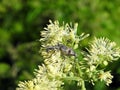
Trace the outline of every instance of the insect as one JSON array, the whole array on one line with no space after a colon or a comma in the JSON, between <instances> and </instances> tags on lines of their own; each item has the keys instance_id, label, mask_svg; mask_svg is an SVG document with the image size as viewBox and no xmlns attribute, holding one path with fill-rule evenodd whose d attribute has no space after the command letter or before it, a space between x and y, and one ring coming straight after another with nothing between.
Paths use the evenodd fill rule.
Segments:
<instances>
[{"instance_id":1,"label":"insect","mask_svg":"<svg viewBox=\"0 0 120 90\"><path fill-rule=\"evenodd\" d=\"M71 56L75 56L76 58L76 53L73 51L74 50L62 44L58 44L56 45L47 47L46 50L48 52L52 50L60 50L64 55Z\"/></svg>"}]
</instances>

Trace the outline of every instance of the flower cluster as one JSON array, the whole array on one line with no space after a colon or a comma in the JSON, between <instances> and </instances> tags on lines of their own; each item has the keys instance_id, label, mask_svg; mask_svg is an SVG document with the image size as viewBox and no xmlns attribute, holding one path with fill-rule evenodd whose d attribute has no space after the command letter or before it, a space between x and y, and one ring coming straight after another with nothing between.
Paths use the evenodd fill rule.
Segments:
<instances>
[{"instance_id":1,"label":"flower cluster","mask_svg":"<svg viewBox=\"0 0 120 90\"><path fill-rule=\"evenodd\" d=\"M41 34L42 38L40 39L41 45L42 46L40 50L41 55L43 56L44 62L45 63L40 66L39 65L39 69L35 70L35 78L32 80L24 82L21 82L17 85L20 86L16 89L19 90L63 90L64 88L64 82L66 80L70 81L75 81L79 82L77 84L79 87L80 85L82 90L85 90L85 83L83 82L87 81L91 82L94 84L95 81L104 81L108 86L112 81L110 80L114 77L110 74L110 71L104 71L104 69L103 68L99 68L101 64L107 66L108 63L112 61L117 60L120 56L120 49L116 47L116 44L105 38L98 38L100 39L95 38L93 42L90 45L90 49L86 49L88 50L88 54L87 51L82 58L80 49L79 48L80 41L84 39L90 35L88 34L85 35L83 32L79 37L77 34L77 24L76 24L73 26L68 24L64 24L64 22L62 26L60 26L58 21L55 21L54 24L51 20L50 23L47 27L48 28L44 28L45 30L41 32Z\"/></svg>"},{"instance_id":2,"label":"flower cluster","mask_svg":"<svg viewBox=\"0 0 120 90\"><path fill-rule=\"evenodd\" d=\"M51 76L50 78L48 74L50 73L48 71L44 64L41 66L40 65L38 70L36 70L35 75L36 77L32 80L26 82L25 80L25 82L21 82L17 85L20 87L15 90L58 90L63 83L59 80L55 79L56 78L52 79Z\"/></svg>"},{"instance_id":3,"label":"flower cluster","mask_svg":"<svg viewBox=\"0 0 120 90\"><path fill-rule=\"evenodd\" d=\"M99 64L97 63L102 64L100 63L107 65L108 62L112 62L113 60L117 60L120 56L120 52L119 48L116 48L116 43L114 42L112 42L106 38L98 38L100 39L95 38L93 42L91 43L90 50L88 50L90 54L89 53L88 58L92 61L89 63L94 64Z\"/></svg>"},{"instance_id":4,"label":"flower cluster","mask_svg":"<svg viewBox=\"0 0 120 90\"><path fill-rule=\"evenodd\" d=\"M101 71L99 75L99 79L102 81L105 81L106 83L106 85L110 86L108 85L112 83L112 80L111 80L113 77L108 70L107 72Z\"/></svg>"},{"instance_id":5,"label":"flower cluster","mask_svg":"<svg viewBox=\"0 0 120 90\"><path fill-rule=\"evenodd\" d=\"M91 44L90 42L90 49L86 49L88 50L88 54L86 54L84 60L87 61L83 63L86 65L87 65L86 72L89 72L89 74L87 75L94 85L94 83L92 82L100 80L103 81L105 81L107 86L108 85L111 83L112 83L112 79L113 77L110 73L110 71L106 71L106 72L104 71L106 66L108 65L108 63L118 59L120 56L120 48L116 47L116 43L115 42L111 42L109 39L105 38L98 38L100 39L95 38ZM84 67L83 65L82 67ZM103 67L100 67L101 66Z\"/></svg>"}]
</instances>

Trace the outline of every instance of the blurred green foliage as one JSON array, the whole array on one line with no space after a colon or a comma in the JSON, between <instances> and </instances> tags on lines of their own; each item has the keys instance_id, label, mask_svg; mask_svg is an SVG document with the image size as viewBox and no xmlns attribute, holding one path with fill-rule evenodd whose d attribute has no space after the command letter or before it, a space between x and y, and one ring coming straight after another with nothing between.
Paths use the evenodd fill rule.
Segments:
<instances>
[{"instance_id":1,"label":"blurred green foliage","mask_svg":"<svg viewBox=\"0 0 120 90\"><path fill-rule=\"evenodd\" d=\"M83 45L87 45L88 43L87 41L91 40L94 36L98 37L102 36L103 37L107 37L113 41L117 42L118 45L120 45L120 39L119 41L120 35L120 17L119 19L120 13L120 0L102 0L104 1L98 0L45 0L0 0L0 88L3 90L14 90L19 80L24 80L31 79L33 76L33 72L35 68L37 68L37 64L41 64L42 60L42 58L38 52L39 52L40 44L38 41L40 37L40 30L43 30L43 26L44 28L48 23L49 19L54 20L59 20L62 24L63 20L66 24L66 22L70 22L75 23L76 21L79 25L78 32L79 35L82 32L89 33L92 35L84 42L82 42ZM96 86L92 86L88 84L87 86L89 89L87 90L119 90L120 88L120 69L119 65L120 61L118 61L114 64L110 65L109 69L111 69L114 76L113 82L114 83L109 86L111 87L107 87L102 83L98 82Z\"/></svg>"}]
</instances>

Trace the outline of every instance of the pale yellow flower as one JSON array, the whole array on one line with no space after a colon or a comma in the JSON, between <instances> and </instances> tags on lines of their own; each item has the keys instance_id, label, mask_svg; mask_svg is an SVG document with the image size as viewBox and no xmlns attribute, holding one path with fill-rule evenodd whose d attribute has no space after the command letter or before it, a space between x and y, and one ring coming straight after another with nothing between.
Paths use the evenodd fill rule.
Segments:
<instances>
[{"instance_id":1,"label":"pale yellow flower","mask_svg":"<svg viewBox=\"0 0 120 90\"><path fill-rule=\"evenodd\" d=\"M110 71L104 72L105 71L101 71L99 75L99 79L102 81L106 82L106 85L110 86L108 85L112 83L112 79L113 77L110 73Z\"/></svg>"}]
</instances>

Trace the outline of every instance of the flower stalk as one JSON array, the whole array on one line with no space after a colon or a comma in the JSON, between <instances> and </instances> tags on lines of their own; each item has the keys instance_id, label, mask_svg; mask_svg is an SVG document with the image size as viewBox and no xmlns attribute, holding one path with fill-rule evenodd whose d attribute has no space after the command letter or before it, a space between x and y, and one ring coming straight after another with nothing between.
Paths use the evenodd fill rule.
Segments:
<instances>
[{"instance_id":1,"label":"flower stalk","mask_svg":"<svg viewBox=\"0 0 120 90\"><path fill-rule=\"evenodd\" d=\"M45 30L41 32L41 34L42 38L40 39L41 45L42 46L40 50L41 55L43 56L44 62L41 66L39 64L39 68L35 70L35 77L34 79L29 81L21 82L17 85L20 86L15 90L64 90L65 81L67 81L67 83L72 82L77 82L77 87L81 87L80 90L86 90L85 83L85 82L89 82L95 85L95 82L100 81L104 81L108 86L112 83L112 79L113 77L110 72L111 71L106 71L105 69L108 64L116 60L120 57L120 48L117 47L115 43L116 42L111 42L109 39L105 38L94 38L94 39L90 44L88 49L87 47L87 52L82 52L82 50L80 51L79 45L81 40L83 40L89 36L89 34L86 34L86 36L83 32L82 34L78 36L77 33L77 25L79 24L75 24L74 26L67 24L59 25L59 22L57 21L54 22L50 21L50 23L45 29L44 27ZM101 65L103 66L104 64L104 67L101 67ZM82 55L82 58L79 56ZM71 84L72 83L68 84L71 85Z\"/></svg>"},{"instance_id":2,"label":"flower stalk","mask_svg":"<svg viewBox=\"0 0 120 90\"><path fill-rule=\"evenodd\" d=\"M85 85L85 83L83 79L81 82L81 90L86 90Z\"/></svg>"}]
</instances>

